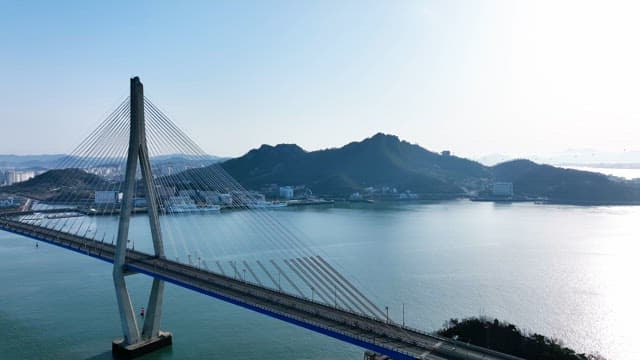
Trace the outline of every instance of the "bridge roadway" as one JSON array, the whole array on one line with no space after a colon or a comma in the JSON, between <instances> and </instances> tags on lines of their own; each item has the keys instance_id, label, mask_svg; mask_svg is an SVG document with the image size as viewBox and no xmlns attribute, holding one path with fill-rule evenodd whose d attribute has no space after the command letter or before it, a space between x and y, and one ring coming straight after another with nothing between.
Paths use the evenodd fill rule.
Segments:
<instances>
[{"instance_id":1,"label":"bridge roadway","mask_svg":"<svg viewBox=\"0 0 640 360\"><path fill-rule=\"evenodd\" d=\"M439 337L416 330L330 306L304 298L259 286L255 284L166 259L159 258L137 251L128 250L126 268L133 273L141 273L279 319L391 357L396 360L405 359L504 359L515 360L519 358L490 350ZM49 243L112 263L116 246L79 236L16 221L0 216L0 229Z\"/></svg>"}]
</instances>

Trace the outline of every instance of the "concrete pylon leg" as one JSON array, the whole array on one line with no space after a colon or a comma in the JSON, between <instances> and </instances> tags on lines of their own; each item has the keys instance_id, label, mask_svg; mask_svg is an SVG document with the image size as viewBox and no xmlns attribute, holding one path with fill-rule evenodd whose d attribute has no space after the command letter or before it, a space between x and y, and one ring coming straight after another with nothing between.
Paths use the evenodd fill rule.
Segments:
<instances>
[{"instance_id":1,"label":"concrete pylon leg","mask_svg":"<svg viewBox=\"0 0 640 360\"><path fill-rule=\"evenodd\" d=\"M114 271L114 282L116 290L116 294L118 301L118 305L121 321L124 337L123 341L128 344L134 344L140 341L140 333L136 319L134 309L126 286L126 282L121 270L117 275Z\"/></svg>"},{"instance_id":2,"label":"concrete pylon leg","mask_svg":"<svg viewBox=\"0 0 640 360\"><path fill-rule=\"evenodd\" d=\"M144 115L144 99L142 82L136 77L131 79L130 135L122 202L114 262L113 276L124 338L113 342L112 349L114 357L121 359L131 359L172 344L172 334L159 331L160 324L164 285L163 281L154 278L150 295L146 318L141 333L138 325L135 313L126 285L125 277L126 267L126 257L129 226L136 186L136 172L139 161L147 202L150 225L155 255L160 258L164 258L164 252L160 227L158 209L153 187L153 179L146 142Z\"/></svg>"},{"instance_id":3,"label":"concrete pylon leg","mask_svg":"<svg viewBox=\"0 0 640 360\"><path fill-rule=\"evenodd\" d=\"M164 282L154 278L148 304L146 317L144 322L142 334L141 335L143 340L151 339L159 336L162 304L163 300Z\"/></svg>"}]
</instances>

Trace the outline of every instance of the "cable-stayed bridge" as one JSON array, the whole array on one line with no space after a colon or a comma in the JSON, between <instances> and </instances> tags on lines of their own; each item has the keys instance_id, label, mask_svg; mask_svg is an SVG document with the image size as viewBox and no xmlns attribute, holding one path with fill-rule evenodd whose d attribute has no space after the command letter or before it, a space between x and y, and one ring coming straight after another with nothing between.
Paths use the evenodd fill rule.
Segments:
<instances>
[{"instance_id":1,"label":"cable-stayed bridge","mask_svg":"<svg viewBox=\"0 0 640 360\"><path fill-rule=\"evenodd\" d=\"M397 359L517 359L512 356L438 337L396 323L361 290L340 267L271 213L269 209L278 205L264 200L259 194L246 190L217 164L208 164L208 156L159 109L145 97L139 79L131 80L131 94L55 169L32 180L23 188L23 195L36 199L29 208L0 216L0 229L36 239L105 261L113 263L113 276L124 338L113 343L113 353L118 357L131 358L170 344L172 340L171 334L160 330L163 288L167 282L222 300ZM127 288L125 276L139 273L152 276L153 283L143 323L139 325ZM201 166L166 166L161 169L153 159L170 158L180 153L184 162L194 161ZM234 230L252 235L235 242ZM226 217L219 211L234 211L238 216Z\"/></svg>"}]
</instances>

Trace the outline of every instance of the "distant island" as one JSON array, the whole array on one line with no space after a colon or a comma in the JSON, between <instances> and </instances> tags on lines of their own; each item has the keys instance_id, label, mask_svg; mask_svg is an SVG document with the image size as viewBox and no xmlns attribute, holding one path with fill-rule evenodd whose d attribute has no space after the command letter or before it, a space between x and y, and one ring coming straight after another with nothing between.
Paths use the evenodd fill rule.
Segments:
<instances>
[{"instance_id":1,"label":"distant island","mask_svg":"<svg viewBox=\"0 0 640 360\"><path fill-rule=\"evenodd\" d=\"M279 188L289 188L293 197L317 196L338 200L367 201L470 198L474 200L497 201L533 201L568 204L640 204L640 183L597 173L567 169L537 163L524 159L507 161L493 166L485 166L478 162L453 155L448 151L437 153L399 139L397 136L379 133L371 137L337 148L314 151L306 151L295 144L263 145L237 158L229 159L207 158L205 162L178 154L151 160L155 173L169 182L173 179L188 177L198 178L211 167L222 167L244 187L272 199L280 197ZM64 197L63 192L80 190L89 193L94 190L91 184L101 184L94 176L70 169L46 171L32 179L0 188L0 192L21 194L38 199ZM112 178L106 180L113 182L122 177L118 169L111 169ZM28 158L31 163L38 159Z\"/></svg>"}]
</instances>

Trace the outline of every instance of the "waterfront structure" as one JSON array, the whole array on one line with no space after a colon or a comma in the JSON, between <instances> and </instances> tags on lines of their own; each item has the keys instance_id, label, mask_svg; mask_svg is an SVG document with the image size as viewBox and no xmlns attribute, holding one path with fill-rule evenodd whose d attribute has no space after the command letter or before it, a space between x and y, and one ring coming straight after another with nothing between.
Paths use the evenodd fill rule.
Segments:
<instances>
[{"instance_id":1,"label":"waterfront structure","mask_svg":"<svg viewBox=\"0 0 640 360\"><path fill-rule=\"evenodd\" d=\"M206 204L213 205L221 205L228 206L232 205L233 201L232 195L227 193L221 193L217 191L201 191L197 194L203 198Z\"/></svg>"},{"instance_id":2,"label":"waterfront structure","mask_svg":"<svg viewBox=\"0 0 640 360\"><path fill-rule=\"evenodd\" d=\"M181 213L204 212L220 211L220 205L208 204L202 206L198 206L190 196L182 195L170 197L168 201L167 212L170 213Z\"/></svg>"},{"instance_id":3,"label":"waterfront structure","mask_svg":"<svg viewBox=\"0 0 640 360\"><path fill-rule=\"evenodd\" d=\"M4 208L13 207L17 205L17 204L14 197L9 197L1 199L0 200L0 208Z\"/></svg>"},{"instance_id":4,"label":"waterfront structure","mask_svg":"<svg viewBox=\"0 0 640 360\"><path fill-rule=\"evenodd\" d=\"M118 200L118 192L116 191L95 191L94 200L95 204L113 204L117 202Z\"/></svg>"},{"instance_id":5,"label":"waterfront structure","mask_svg":"<svg viewBox=\"0 0 640 360\"><path fill-rule=\"evenodd\" d=\"M294 191L293 187L289 186L284 186L279 188L279 194L281 198L288 199L292 199L294 196Z\"/></svg>"},{"instance_id":6,"label":"waterfront structure","mask_svg":"<svg viewBox=\"0 0 640 360\"><path fill-rule=\"evenodd\" d=\"M147 207L148 203L148 202L147 198L143 197L136 197L132 199L133 203L133 207L136 208L142 208Z\"/></svg>"}]
</instances>

